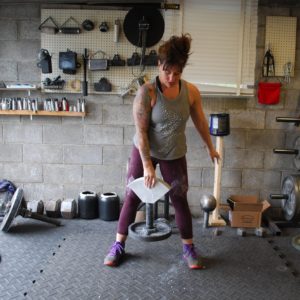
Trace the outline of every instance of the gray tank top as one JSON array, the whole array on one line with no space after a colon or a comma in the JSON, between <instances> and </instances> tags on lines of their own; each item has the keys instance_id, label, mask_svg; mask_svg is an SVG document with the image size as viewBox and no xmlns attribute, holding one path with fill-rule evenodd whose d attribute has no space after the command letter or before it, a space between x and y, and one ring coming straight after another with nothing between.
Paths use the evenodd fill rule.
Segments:
<instances>
[{"instance_id":1,"label":"gray tank top","mask_svg":"<svg viewBox=\"0 0 300 300\"><path fill-rule=\"evenodd\" d=\"M156 103L152 109L148 134L150 147L150 153L152 157L165 160L174 160L183 157L186 153L187 149L185 131L187 122L190 115L190 107L188 97L189 97L188 92L187 83L183 80L181 80L181 87L179 95L174 99L168 100L161 92L155 81L154 84L156 91ZM134 137L134 142L137 147L137 136Z\"/></svg>"}]
</instances>

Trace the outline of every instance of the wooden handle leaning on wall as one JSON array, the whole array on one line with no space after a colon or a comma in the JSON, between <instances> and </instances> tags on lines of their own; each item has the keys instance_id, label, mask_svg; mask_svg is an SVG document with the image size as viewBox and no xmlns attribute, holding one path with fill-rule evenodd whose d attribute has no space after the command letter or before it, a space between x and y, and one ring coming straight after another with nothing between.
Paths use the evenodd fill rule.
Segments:
<instances>
[{"instance_id":1,"label":"wooden handle leaning on wall","mask_svg":"<svg viewBox=\"0 0 300 300\"><path fill-rule=\"evenodd\" d=\"M222 167L223 155L223 137L221 136L217 136L216 139L216 150L219 154L220 155L220 159L219 160L215 159L214 167L214 190L213 194L216 200L216 207L215 209L210 216L209 221L209 225L212 226L225 226L226 222L220 217L219 212L220 201L221 197L220 198L221 186Z\"/></svg>"}]
</instances>

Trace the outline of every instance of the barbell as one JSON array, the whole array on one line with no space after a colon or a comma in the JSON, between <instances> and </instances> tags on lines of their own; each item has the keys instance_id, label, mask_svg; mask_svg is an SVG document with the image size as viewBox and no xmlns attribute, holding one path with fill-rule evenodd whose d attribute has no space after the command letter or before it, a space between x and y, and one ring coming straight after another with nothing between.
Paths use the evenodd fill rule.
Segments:
<instances>
[{"instance_id":1,"label":"barbell","mask_svg":"<svg viewBox=\"0 0 300 300\"><path fill-rule=\"evenodd\" d=\"M292 222L296 222L300 220L300 175L295 174L293 175L289 175L284 178L281 189L281 194L270 194L270 199L277 200L281 200L281 206L285 220Z\"/></svg>"}]
</instances>

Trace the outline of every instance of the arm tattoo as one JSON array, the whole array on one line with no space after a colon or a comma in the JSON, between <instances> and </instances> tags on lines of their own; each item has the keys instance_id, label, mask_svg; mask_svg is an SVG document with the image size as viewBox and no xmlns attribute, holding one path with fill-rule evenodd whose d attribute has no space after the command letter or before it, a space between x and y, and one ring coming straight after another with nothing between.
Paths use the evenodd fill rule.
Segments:
<instances>
[{"instance_id":1,"label":"arm tattoo","mask_svg":"<svg viewBox=\"0 0 300 300\"><path fill-rule=\"evenodd\" d=\"M150 149L148 135L148 131L150 119L151 107L151 98L149 94L149 89L143 85L138 92L134 100L133 108L133 112L134 118L138 139L139 149L140 153L143 163L149 162L150 158Z\"/></svg>"}]
</instances>

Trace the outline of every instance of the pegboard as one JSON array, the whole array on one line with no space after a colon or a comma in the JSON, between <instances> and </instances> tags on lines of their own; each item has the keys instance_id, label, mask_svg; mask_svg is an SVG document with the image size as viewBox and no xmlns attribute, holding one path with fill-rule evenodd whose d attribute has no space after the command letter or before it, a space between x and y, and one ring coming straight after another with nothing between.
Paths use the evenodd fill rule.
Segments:
<instances>
[{"instance_id":1,"label":"pegboard","mask_svg":"<svg viewBox=\"0 0 300 300\"><path fill-rule=\"evenodd\" d=\"M63 33L51 34L41 33L41 48L48 50L52 58L52 74L41 74L42 84L47 77L52 80L59 75L66 83L63 90L44 89L45 92L54 93L82 93L69 84L75 80L83 81L84 76L83 59L84 49L87 48L89 56L99 50L103 51L106 55L105 58L112 59L116 53L125 61L132 56L133 51L141 54L141 49L133 45L127 40L122 27L128 10L103 10L99 9L95 10L65 9L41 9L41 23L51 16L55 22L59 27L67 20L72 17L81 25L84 20L89 19L94 23L95 27L92 31L86 31L82 29L80 34L61 34ZM112 85L112 93L122 93L132 87L137 89L136 79L141 76L151 79L157 75L157 66L148 66L142 71L140 66L127 66L127 62L124 67L118 66L111 66L109 70L101 71L91 71L87 67L88 94L99 93L94 91L94 83L99 81L102 77L107 78ZM165 21L165 30L162 39L159 43L150 48L145 49L147 55L152 49L157 51L161 41L169 39L171 35L182 33L179 20L180 10L160 10ZM59 52L64 52L68 49L77 53L77 59L81 66L74 75L65 74L58 68L59 58ZM114 25L116 20L120 20L121 28L118 42L114 43ZM107 22L109 29L107 32L100 32L99 25L103 22ZM69 27L78 27L72 20L65 25ZM103 58L102 54L98 53L94 58Z\"/></svg>"},{"instance_id":2,"label":"pegboard","mask_svg":"<svg viewBox=\"0 0 300 300\"><path fill-rule=\"evenodd\" d=\"M295 59L296 43L297 17L271 16L267 16L266 21L266 28L265 49L266 51L270 48L273 54L275 63L275 76L285 76L284 68L289 61L291 64L291 69L290 76L294 76Z\"/></svg>"}]
</instances>

